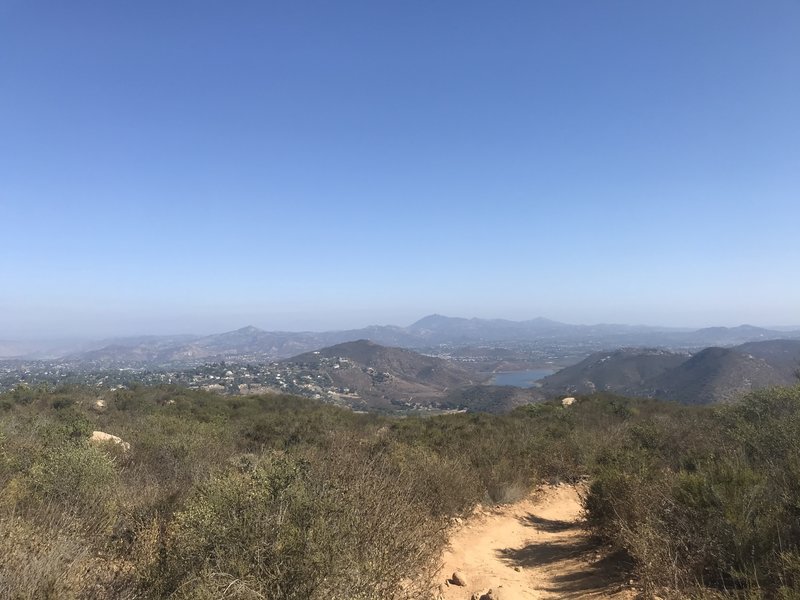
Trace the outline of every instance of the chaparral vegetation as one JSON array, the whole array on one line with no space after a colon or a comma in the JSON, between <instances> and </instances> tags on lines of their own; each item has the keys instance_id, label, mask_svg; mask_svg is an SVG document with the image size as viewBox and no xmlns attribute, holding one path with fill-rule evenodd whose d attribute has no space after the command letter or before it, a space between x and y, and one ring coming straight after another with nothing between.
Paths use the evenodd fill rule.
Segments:
<instances>
[{"instance_id":1,"label":"chaparral vegetation","mask_svg":"<svg viewBox=\"0 0 800 600\"><path fill-rule=\"evenodd\" d=\"M360 414L297 397L272 395L233 398L175 387L139 387L111 392L80 388L18 388L0 397L0 597L12 599L143 598L206 599L423 599L433 595L432 581L451 518L468 514L477 504L514 502L531 492L540 481L586 481L586 526L622 557L647 596L725 598L794 598L800 596L800 387L765 390L724 406L696 407L608 395L579 396L573 405L551 402L525 406L503 415L468 413L406 418ZM97 430L119 438L91 439Z\"/></svg>"}]
</instances>

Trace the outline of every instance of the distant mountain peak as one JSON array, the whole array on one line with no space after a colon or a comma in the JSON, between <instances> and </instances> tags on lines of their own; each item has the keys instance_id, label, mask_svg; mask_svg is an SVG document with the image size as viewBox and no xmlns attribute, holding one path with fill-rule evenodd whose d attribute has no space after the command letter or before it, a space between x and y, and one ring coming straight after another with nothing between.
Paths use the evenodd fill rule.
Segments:
<instances>
[{"instance_id":1,"label":"distant mountain peak","mask_svg":"<svg viewBox=\"0 0 800 600\"><path fill-rule=\"evenodd\" d=\"M457 318L448 317L437 313L433 313L422 318L412 324L409 328L426 328L455 320Z\"/></svg>"},{"instance_id":2,"label":"distant mountain peak","mask_svg":"<svg viewBox=\"0 0 800 600\"><path fill-rule=\"evenodd\" d=\"M252 325L249 325L236 330L234 333L251 334L261 333L264 331Z\"/></svg>"},{"instance_id":3,"label":"distant mountain peak","mask_svg":"<svg viewBox=\"0 0 800 600\"><path fill-rule=\"evenodd\" d=\"M561 322L543 317L539 316L541 317L536 317L528 320L527 323L537 324L558 325L564 325Z\"/></svg>"}]
</instances>

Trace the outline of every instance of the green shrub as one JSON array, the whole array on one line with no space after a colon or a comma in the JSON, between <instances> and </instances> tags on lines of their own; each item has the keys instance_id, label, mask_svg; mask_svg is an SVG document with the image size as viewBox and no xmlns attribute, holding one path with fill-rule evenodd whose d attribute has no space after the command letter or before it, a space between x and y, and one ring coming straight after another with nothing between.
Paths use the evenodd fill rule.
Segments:
<instances>
[{"instance_id":1,"label":"green shrub","mask_svg":"<svg viewBox=\"0 0 800 600\"><path fill-rule=\"evenodd\" d=\"M426 477L418 478L418 474L399 470L381 444L373 446L359 442L348 436L335 438L324 452L316 450L309 455L313 496L321 501L315 508L319 518L312 534L315 544L315 552L327 566L327 575L316 597L344 600L349 598L409 600L427 598L439 553L445 542L446 517L431 513L431 490L425 486Z\"/></svg>"},{"instance_id":2,"label":"green shrub","mask_svg":"<svg viewBox=\"0 0 800 600\"><path fill-rule=\"evenodd\" d=\"M202 485L190 499L185 508L176 514L169 537L165 573L175 588L159 591L179 591L178 596L191 595L199 583L202 588L222 590L236 579L242 592L247 589L263 596L279 598L294 598L309 597L319 583L315 577L304 577L317 565L308 565L307 534L310 527L309 498L305 480L306 466L287 457L271 456L248 472L231 472L213 479ZM197 581L185 581L187 573ZM212 573L224 573L226 577L215 577Z\"/></svg>"},{"instance_id":3,"label":"green shrub","mask_svg":"<svg viewBox=\"0 0 800 600\"><path fill-rule=\"evenodd\" d=\"M443 456L425 447L396 444L391 449L391 460L404 480L413 481L413 485L421 491L421 500L432 516L446 516L463 515L482 499L484 492L481 481L470 465L450 457Z\"/></svg>"},{"instance_id":4,"label":"green shrub","mask_svg":"<svg viewBox=\"0 0 800 600\"><path fill-rule=\"evenodd\" d=\"M634 560L644 583L651 589L661 586L687 590L708 587L744 594L790 595L798 587L794 560L800 548L800 388L758 392L733 405L694 414L693 422L677 418L666 420L654 418L627 429L615 447L602 456L586 505L590 523L598 534L629 553Z\"/></svg>"},{"instance_id":5,"label":"green shrub","mask_svg":"<svg viewBox=\"0 0 800 600\"><path fill-rule=\"evenodd\" d=\"M164 560L148 576L154 595L174 594L178 598L219 597L223 590L235 590L235 597L288 599L423 598L429 581L424 577L442 543L443 523L425 517L412 489L384 456L370 456L362 450L338 446L332 454L312 456L310 461L275 452L241 462L242 468L216 477L200 487L171 523ZM414 576L419 585L400 585Z\"/></svg>"},{"instance_id":6,"label":"green shrub","mask_svg":"<svg viewBox=\"0 0 800 600\"><path fill-rule=\"evenodd\" d=\"M64 515L79 516L89 526L104 529L111 526L118 502L118 477L113 460L101 450L84 444L49 449L32 466L29 470L11 481L5 500L15 505L16 509L28 514L35 514L39 511L56 507Z\"/></svg>"}]
</instances>

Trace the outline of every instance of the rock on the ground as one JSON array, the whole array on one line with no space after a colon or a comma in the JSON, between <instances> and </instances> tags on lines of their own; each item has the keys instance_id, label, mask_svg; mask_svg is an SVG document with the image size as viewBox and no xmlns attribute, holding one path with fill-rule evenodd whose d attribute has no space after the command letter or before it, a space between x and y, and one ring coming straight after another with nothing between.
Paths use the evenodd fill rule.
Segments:
<instances>
[{"instance_id":1,"label":"rock on the ground","mask_svg":"<svg viewBox=\"0 0 800 600\"><path fill-rule=\"evenodd\" d=\"M464 576L462 572L456 571L452 575L449 581L455 585L462 586L466 586L467 584L466 578Z\"/></svg>"},{"instance_id":2,"label":"rock on the ground","mask_svg":"<svg viewBox=\"0 0 800 600\"><path fill-rule=\"evenodd\" d=\"M93 431L89 441L90 443L100 445L110 443L117 445L124 451L126 452L130 450L130 444L117 436L100 431Z\"/></svg>"}]
</instances>

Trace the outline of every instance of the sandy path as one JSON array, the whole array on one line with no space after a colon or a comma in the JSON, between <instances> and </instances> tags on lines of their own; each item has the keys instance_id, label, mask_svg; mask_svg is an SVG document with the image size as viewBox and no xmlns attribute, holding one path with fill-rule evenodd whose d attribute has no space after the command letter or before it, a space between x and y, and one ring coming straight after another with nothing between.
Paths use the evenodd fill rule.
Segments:
<instances>
[{"instance_id":1,"label":"sandy path","mask_svg":"<svg viewBox=\"0 0 800 600\"><path fill-rule=\"evenodd\" d=\"M481 510L453 530L448 549L443 556L443 567L440 572L440 593L444 600L469 600L474 593L485 594L491 587L494 597L503 600L526 600L543 598L586 599L612 598L618 600L634 598L634 592L623 584L613 562L595 547L580 525L581 505L577 490L572 485L546 486L535 495L521 502L492 509ZM445 582L457 570L465 576L467 586L449 585Z\"/></svg>"}]
</instances>

